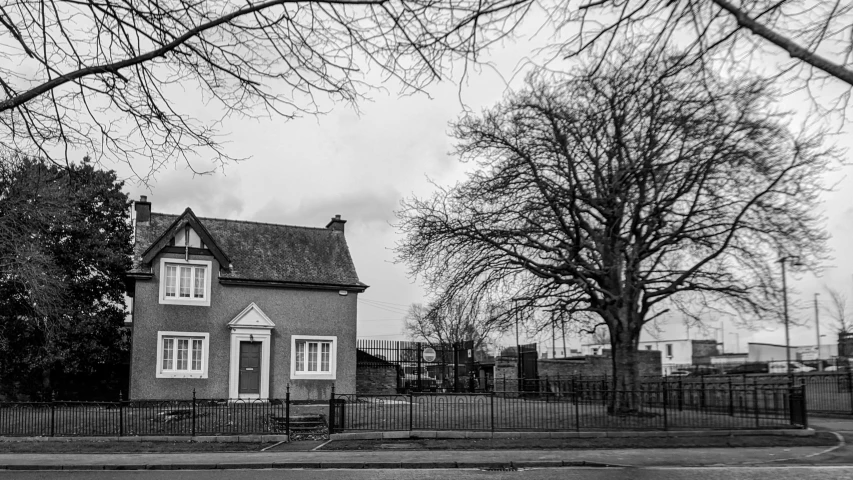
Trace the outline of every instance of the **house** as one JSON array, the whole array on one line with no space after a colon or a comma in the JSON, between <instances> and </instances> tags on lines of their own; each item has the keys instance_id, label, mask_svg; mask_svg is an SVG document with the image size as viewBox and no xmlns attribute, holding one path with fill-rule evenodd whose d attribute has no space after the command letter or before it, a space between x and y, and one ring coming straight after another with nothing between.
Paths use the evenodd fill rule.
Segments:
<instances>
[{"instance_id":1,"label":"house","mask_svg":"<svg viewBox=\"0 0 853 480\"><path fill-rule=\"evenodd\" d=\"M673 371L685 367L696 365L710 365L712 356L719 355L717 340L676 339L674 340L664 340L642 341L638 342L638 349L642 351L659 351L661 356L661 363L664 375L668 375ZM591 343L582 345L582 354L587 355L601 355L611 348L610 344Z\"/></svg>"},{"instance_id":2,"label":"house","mask_svg":"<svg viewBox=\"0 0 853 480\"><path fill-rule=\"evenodd\" d=\"M293 399L328 399L332 386L341 393L355 392L357 295L368 287L358 279L344 235L345 220L336 215L325 228L316 228L197 217L189 207L180 215L153 213L145 195L135 205L135 244L128 288L132 301L132 343L129 399L184 399L192 397L212 399L254 399L283 398L289 383Z\"/></svg>"}]
</instances>

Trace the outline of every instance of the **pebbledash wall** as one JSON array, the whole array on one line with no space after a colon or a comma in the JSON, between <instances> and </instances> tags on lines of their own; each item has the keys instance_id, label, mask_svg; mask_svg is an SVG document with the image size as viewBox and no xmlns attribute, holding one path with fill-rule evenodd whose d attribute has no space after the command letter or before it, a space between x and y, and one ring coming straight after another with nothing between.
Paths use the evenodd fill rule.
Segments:
<instances>
[{"instance_id":1,"label":"pebbledash wall","mask_svg":"<svg viewBox=\"0 0 853 480\"><path fill-rule=\"evenodd\" d=\"M132 338L133 345L129 399L190 399L194 388L197 398L222 399L229 397L230 331L227 324L253 301L275 325L271 332L269 398L285 398L286 386L290 383L292 399L328 400L333 383L337 392L346 393L356 391L356 322L346 320L356 318L357 293L350 291L345 297L336 290L321 290L223 285L215 278L220 266L214 257L190 255L190 259L212 261L211 306L162 305L158 302L160 269L153 268L154 278L136 281L135 299L145 298L154 301L134 302ZM175 331L209 333L208 375L206 379L156 378L157 338L158 331ZM336 380L290 379L291 351L291 335L337 336ZM183 255L161 253L151 264L158 265L161 257L182 259Z\"/></svg>"}]
</instances>

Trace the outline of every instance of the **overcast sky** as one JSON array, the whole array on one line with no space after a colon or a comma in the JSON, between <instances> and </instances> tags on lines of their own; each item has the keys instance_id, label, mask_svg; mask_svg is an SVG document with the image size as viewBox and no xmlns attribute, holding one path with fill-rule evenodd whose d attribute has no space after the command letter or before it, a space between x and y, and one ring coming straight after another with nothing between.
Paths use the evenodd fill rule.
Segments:
<instances>
[{"instance_id":1,"label":"overcast sky","mask_svg":"<svg viewBox=\"0 0 853 480\"><path fill-rule=\"evenodd\" d=\"M504 79L515 78L510 85L517 86L523 77L516 68L530 50L528 41L522 40L491 52L496 68L473 73L462 87L449 83L438 84L428 89L429 95L402 97L372 92L372 102L362 103L360 116L343 105L324 116L285 121L281 119L258 121L234 119L225 125L231 154L251 158L210 176L195 176L181 164L160 172L149 188L129 182L126 189L133 199L146 194L155 212L179 213L188 206L201 216L323 227L335 213L347 220L346 236L360 279L371 287L359 298L358 335L365 338L402 339L403 316L408 304L424 301L425 293L417 280L407 277L405 266L394 264L393 246L399 238L391 224L401 198L415 194L423 197L433 191L427 177L444 186L463 179L466 167L450 155L449 122L459 117L464 104L477 111L498 101L507 89ZM824 199L834 257L820 279L808 273L791 279L795 291L791 299L803 303L803 309L792 311L792 318L808 326L792 328L792 345L815 344L814 315L810 299L827 284L844 290L853 301L853 213L851 168L831 174L831 181L837 182L836 191ZM715 338L725 341L727 352L735 351L736 338L742 351L748 341L784 343L784 331L776 324L763 324L750 330L726 320L724 339L716 330L689 331L690 338ZM687 338L688 331L678 317L672 317L664 327L661 339ZM837 139L841 146L851 147L849 126ZM824 316L822 333L832 334L828 318ZM568 343L579 346L578 337L571 336ZM197 115L207 116L202 108Z\"/></svg>"}]
</instances>

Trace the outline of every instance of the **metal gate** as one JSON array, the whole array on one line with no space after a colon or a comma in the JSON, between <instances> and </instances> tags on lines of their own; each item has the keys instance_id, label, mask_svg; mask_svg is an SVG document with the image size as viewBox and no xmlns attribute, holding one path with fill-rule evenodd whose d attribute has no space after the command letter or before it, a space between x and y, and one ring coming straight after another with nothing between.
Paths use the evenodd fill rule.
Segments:
<instances>
[{"instance_id":1,"label":"metal gate","mask_svg":"<svg viewBox=\"0 0 853 480\"><path fill-rule=\"evenodd\" d=\"M422 342L391 341L359 339L357 343L357 361L360 366L387 366L392 365L397 368L397 393L420 392L459 392L468 390L470 365L473 361L473 342L464 342L448 345L436 344L432 345ZM424 353L429 349L433 349L435 353L433 361L426 361Z\"/></svg>"}]
</instances>

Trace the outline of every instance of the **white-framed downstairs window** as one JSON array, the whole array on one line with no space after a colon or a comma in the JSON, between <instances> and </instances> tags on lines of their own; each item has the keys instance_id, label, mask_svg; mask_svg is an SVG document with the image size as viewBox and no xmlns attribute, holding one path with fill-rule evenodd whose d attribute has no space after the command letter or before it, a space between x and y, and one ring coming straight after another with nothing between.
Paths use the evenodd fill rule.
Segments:
<instances>
[{"instance_id":1,"label":"white-framed downstairs window","mask_svg":"<svg viewBox=\"0 0 853 480\"><path fill-rule=\"evenodd\" d=\"M293 335L291 345L291 379L336 379L337 336L317 336Z\"/></svg>"},{"instance_id":2,"label":"white-framed downstairs window","mask_svg":"<svg viewBox=\"0 0 853 480\"><path fill-rule=\"evenodd\" d=\"M186 261L182 259L162 258L160 267L160 304L167 304L210 306L210 283L212 262L194 260Z\"/></svg>"},{"instance_id":3,"label":"white-framed downstairs window","mask_svg":"<svg viewBox=\"0 0 853 480\"><path fill-rule=\"evenodd\" d=\"M156 378L207 378L208 374L209 340L209 333L203 332L186 332L158 331L157 346L157 363Z\"/></svg>"}]
</instances>

